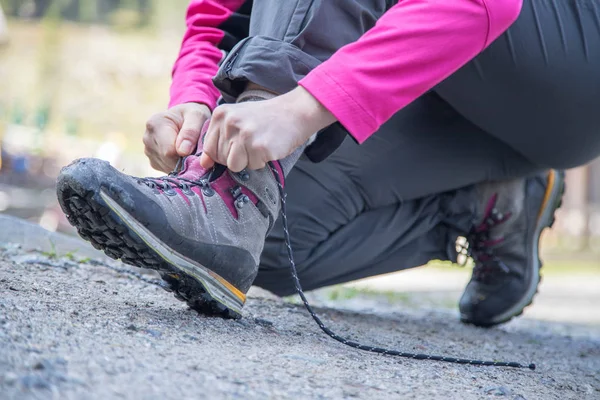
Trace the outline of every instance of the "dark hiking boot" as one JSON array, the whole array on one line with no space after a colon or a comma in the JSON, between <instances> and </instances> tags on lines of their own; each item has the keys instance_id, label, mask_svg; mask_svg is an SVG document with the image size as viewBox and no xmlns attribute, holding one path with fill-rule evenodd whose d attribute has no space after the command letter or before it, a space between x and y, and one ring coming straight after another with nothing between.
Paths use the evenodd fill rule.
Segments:
<instances>
[{"instance_id":1,"label":"dark hiking boot","mask_svg":"<svg viewBox=\"0 0 600 400\"><path fill-rule=\"evenodd\" d=\"M292 167L301 152L299 150L285 159L259 170L234 173L220 165L207 171L199 165L199 154L183 159L181 170L161 178L138 178L123 174L104 161L96 159L78 159L62 170L57 182L57 192L60 205L71 224L77 228L79 235L114 259L119 259L128 264L157 270L168 285L167 289L200 313L238 319L246 299L245 295L257 275L259 260L266 235L276 220L280 209L280 195L278 180L283 184L284 176Z\"/></svg>"},{"instance_id":2,"label":"dark hiking boot","mask_svg":"<svg viewBox=\"0 0 600 400\"><path fill-rule=\"evenodd\" d=\"M472 277L461 298L459 305L461 321L479 326L488 327L505 322L522 313L525 307L531 304L539 283L541 263L539 255L539 242L542 231L553 224L555 212L560 205L564 188L564 176L562 172L552 170L547 174L528 179L482 184L476 190L478 201L477 215L481 216L467 238L469 246L468 252L475 264Z\"/></svg>"}]
</instances>

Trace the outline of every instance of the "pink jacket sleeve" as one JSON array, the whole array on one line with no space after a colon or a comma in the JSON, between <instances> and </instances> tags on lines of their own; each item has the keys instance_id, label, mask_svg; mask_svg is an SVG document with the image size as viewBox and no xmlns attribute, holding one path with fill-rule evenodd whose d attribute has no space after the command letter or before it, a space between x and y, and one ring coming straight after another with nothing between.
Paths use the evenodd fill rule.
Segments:
<instances>
[{"instance_id":1,"label":"pink jacket sleeve","mask_svg":"<svg viewBox=\"0 0 600 400\"><path fill-rule=\"evenodd\" d=\"M522 0L401 0L380 18L376 25L357 41L344 47L310 73L299 83L321 102L338 120L358 142L362 143L395 113L432 88L477 55L513 23L520 12Z\"/></svg>"},{"instance_id":2,"label":"pink jacket sleeve","mask_svg":"<svg viewBox=\"0 0 600 400\"><path fill-rule=\"evenodd\" d=\"M224 22L243 4L245 0L192 0L188 7L186 19L187 29L185 33L179 54L173 68L169 107L188 102L196 102L205 104L213 110L216 105L217 100L220 94L213 84L212 79L217 72L222 53L217 47L224 36L224 32L218 27Z\"/></svg>"}]
</instances>

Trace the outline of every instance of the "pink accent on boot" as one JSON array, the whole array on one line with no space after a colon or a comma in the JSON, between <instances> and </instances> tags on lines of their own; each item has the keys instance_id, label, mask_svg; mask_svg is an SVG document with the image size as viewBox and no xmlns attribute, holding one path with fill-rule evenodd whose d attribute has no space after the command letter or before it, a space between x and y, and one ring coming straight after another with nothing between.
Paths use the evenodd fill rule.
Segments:
<instances>
[{"instance_id":1,"label":"pink accent on boot","mask_svg":"<svg viewBox=\"0 0 600 400\"><path fill-rule=\"evenodd\" d=\"M237 198L234 198L231 189L239 186L241 190L240 193L246 194L255 206L259 202L256 196L248 190L238 184L231 176L229 172L225 172L217 179L211 183L211 187L215 192L219 194L234 217L234 218L238 219L238 211L235 205Z\"/></svg>"},{"instance_id":2,"label":"pink accent on boot","mask_svg":"<svg viewBox=\"0 0 600 400\"><path fill-rule=\"evenodd\" d=\"M180 188L173 188L174 191L181 197L185 200L189 207L191 204L191 203L189 199L183 192Z\"/></svg>"},{"instance_id":3,"label":"pink accent on boot","mask_svg":"<svg viewBox=\"0 0 600 400\"><path fill-rule=\"evenodd\" d=\"M183 178L195 181L197 180L208 172L208 170L202 167L200 163L200 158L196 156L187 156L184 162L184 166L181 172L177 176L177 178Z\"/></svg>"}]
</instances>

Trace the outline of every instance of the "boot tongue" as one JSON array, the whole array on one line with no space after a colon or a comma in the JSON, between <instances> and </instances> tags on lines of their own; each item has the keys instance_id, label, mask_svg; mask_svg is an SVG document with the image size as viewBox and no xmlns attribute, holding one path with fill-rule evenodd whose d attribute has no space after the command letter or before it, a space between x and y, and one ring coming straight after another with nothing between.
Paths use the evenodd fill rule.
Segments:
<instances>
[{"instance_id":1,"label":"boot tongue","mask_svg":"<svg viewBox=\"0 0 600 400\"><path fill-rule=\"evenodd\" d=\"M208 170L202 167L200 163L200 155L192 155L185 158L182 170L176 176L180 178L185 178L189 180L196 181L208 173Z\"/></svg>"},{"instance_id":2,"label":"boot tongue","mask_svg":"<svg viewBox=\"0 0 600 400\"><path fill-rule=\"evenodd\" d=\"M200 138L196 146L196 151L191 155L186 157L183 162L183 167L177 175L179 177L188 179L192 181L196 181L208 173L208 170L200 165L200 156L202 153L202 143L204 136L208 130L209 121L207 119L202 126L202 128L200 131Z\"/></svg>"},{"instance_id":3,"label":"boot tongue","mask_svg":"<svg viewBox=\"0 0 600 400\"><path fill-rule=\"evenodd\" d=\"M208 129L209 123L208 119L203 125L201 132L200 138L197 144L196 151L191 155L185 158L182 170L177 174L178 177L182 177L191 180L197 180L201 177L207 174L210 171L200 166L200 156L203 150L203 138Z\"/></svg>"}]
</instances>

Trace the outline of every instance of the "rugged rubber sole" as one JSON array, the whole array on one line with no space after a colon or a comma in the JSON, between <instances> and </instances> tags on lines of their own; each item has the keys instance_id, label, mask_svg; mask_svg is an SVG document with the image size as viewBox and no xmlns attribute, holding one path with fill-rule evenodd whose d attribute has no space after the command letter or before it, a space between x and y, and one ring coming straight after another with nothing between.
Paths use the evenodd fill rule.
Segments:
<instances>
[{"instance_id":1,"label":"rugged rubber sole","mask_svg":"<svg viewBox=\"0 0 600 400\"><path fill-rule=\"evenodd\" d=\"M529 286L522 299L513 306L503 313L488 321L472 320L461 314L460 318L461 322L481 327L487 328L508 322L510 320L523 314L524 310L532 304L535 296L538 292L539 283L542 279L540 273L543 264L539 256L539 241L542 233L546 228L550 228L554 225L556 212L562 205L562 201L565 190L564 172L552 170L549 174L548 179L548 188L540 212L535 232L533 236L533 240L532 247L535 254L533 268L534 275Z\"/></svg>"},{"instance_id":2,"label":"rugged rubber sole","mask_svg":"<svg viewBox=\"0 0 600 400\"><path fill-rule=\"evenodd\" d=\"M76 228L79 235L108 256L134 266L156 270L165 282L164 289L173 293L176 298L187 303L189 307L204 315L235 319L241 318L242 300L237 301L228 299L231 290L226 285L232 286L222 278L208 270L198 272L172 262L145 237L134 230L127 219L105 201L108 195L97 188L90 187L67 176L60 178L57 186L59 203L69 222Z\"/></svg>"}]
</instances>

